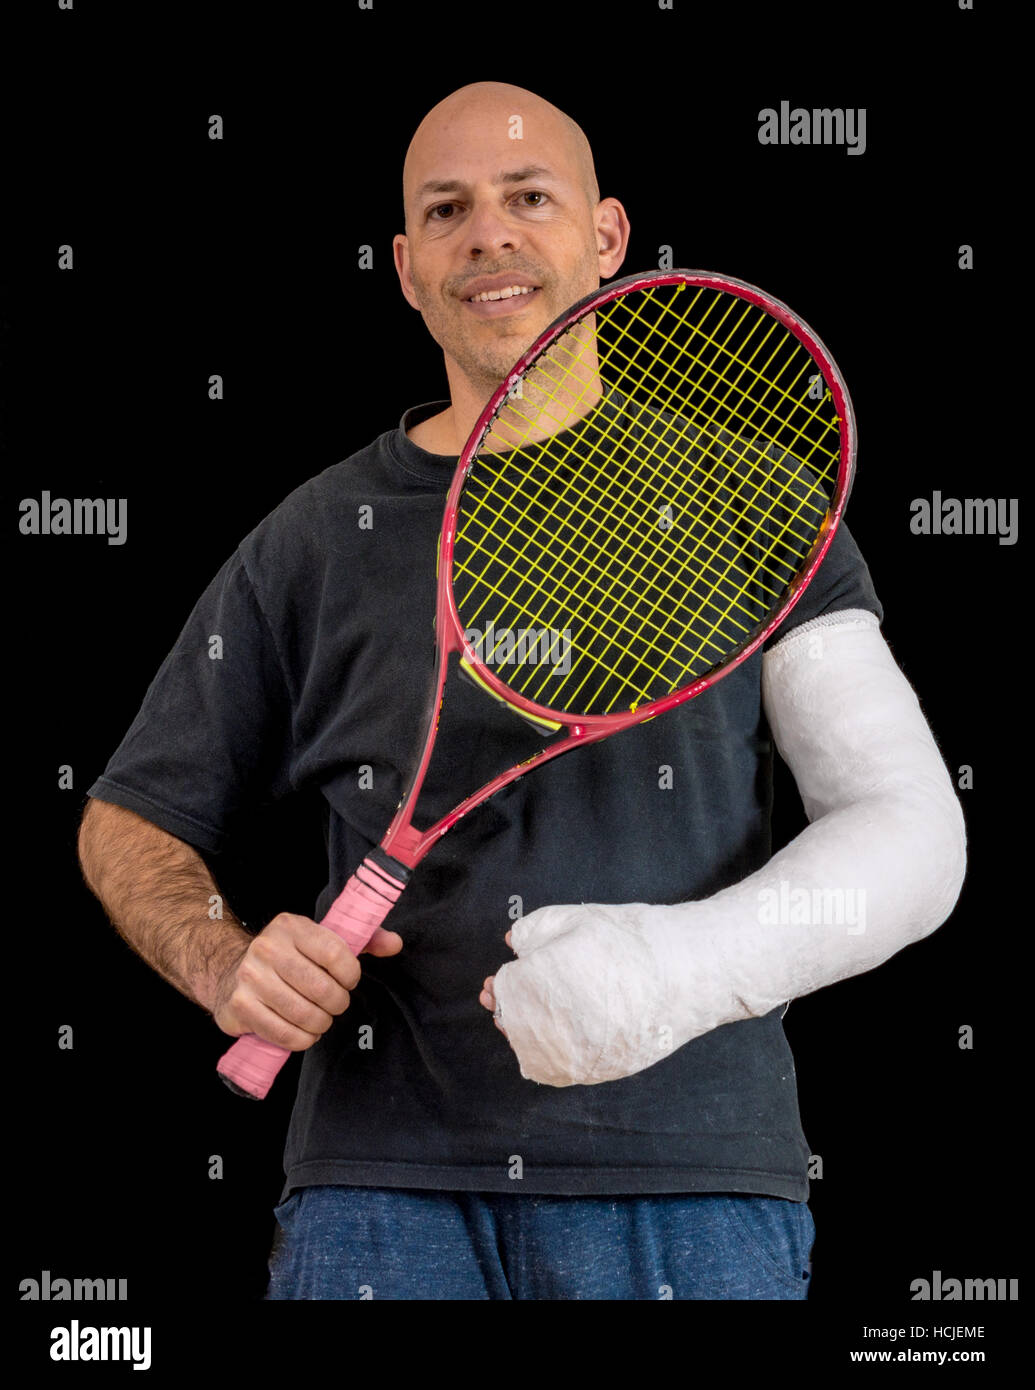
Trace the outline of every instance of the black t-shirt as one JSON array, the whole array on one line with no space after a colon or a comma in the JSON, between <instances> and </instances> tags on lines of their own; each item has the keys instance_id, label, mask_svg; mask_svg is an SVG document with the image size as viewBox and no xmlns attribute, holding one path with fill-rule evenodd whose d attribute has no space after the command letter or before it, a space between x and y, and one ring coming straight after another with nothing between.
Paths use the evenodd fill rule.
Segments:
<instances>
[{"instance_id":1,"label":"black t-shirt","mask_svg":"<svg viewBox=\"0 0 1035 1390\"><path fill-rule=\"evenodd\" d=\"M770 856L771 743L761 704L761 651L714 687L664 716L546 765L462 819L419 866L389 921L406 946L393 958L362 957L363 977L348 1010L305 1056L286 1147L284 1190L318 1184L569 1194L738 1191L805 1200L808 1149L799 1120L794 1067L781 1022L783 1011L717 1028L635 1076L594 1086L550 1087L522 1079L515 1056L478 998L483 979L513 957L502 939L515 916L555 902L673 902L707 897L760 868ZM387 829L419 751L433 669L434 576L441 509L456 460L428 454L405 431L445 406L441 401L407 413L398 428L301 486L246 538L209 585L148 691L139 714L90 795L128 808L212 856L224 849L251 806L317 790L326 804L329 877L313 913L321 917L353 869ZM419 827L543 742L526 723L460 679L448 687L437 747L417 820ZM825 612L859 607L882 615L865 563L843 524L814 580L778 635Z\"/></svg>"}]
</instances>

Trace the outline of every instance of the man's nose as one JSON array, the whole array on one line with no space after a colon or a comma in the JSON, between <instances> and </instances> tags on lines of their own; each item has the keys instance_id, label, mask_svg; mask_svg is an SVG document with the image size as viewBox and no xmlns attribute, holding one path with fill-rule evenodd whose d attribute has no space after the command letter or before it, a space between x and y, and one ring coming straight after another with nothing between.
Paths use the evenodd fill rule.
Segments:
<instances>
[{"instance_id":1,"label":"man's nose","mask_svg":"<svg viewBox=\"0 0 1035 1390\"><path fill-rule=\"evenodd\" d=\"M465 254L475 258L485 255L492 256L502 252L518 250L520 242L519 232L512 219L498 205L482 204L474 207L466 229Z\"/></svg>"}]
</instances>

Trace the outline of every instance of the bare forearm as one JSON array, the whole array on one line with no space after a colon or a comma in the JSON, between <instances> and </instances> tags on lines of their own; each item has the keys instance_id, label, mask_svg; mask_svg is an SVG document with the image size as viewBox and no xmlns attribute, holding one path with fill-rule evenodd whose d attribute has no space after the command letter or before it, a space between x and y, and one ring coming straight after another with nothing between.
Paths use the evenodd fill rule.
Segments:
<instances>
[{"instance_id":1,"label":"bare forearm","mask_svg":"<svg viewBox=\"0 0 1035 1390\"><path fill-rule=\"evenodd\" d=\"M219 986L250 945L253 938L223 904L221 921L210 918L211 900L220 892L202 857L192 847L126 809L106 802L90 801L79 836L80 863L88 886L101 902L117 930L133 949L172 985L208 1011L215 1011Z\"/></svg>"}]
</instances>

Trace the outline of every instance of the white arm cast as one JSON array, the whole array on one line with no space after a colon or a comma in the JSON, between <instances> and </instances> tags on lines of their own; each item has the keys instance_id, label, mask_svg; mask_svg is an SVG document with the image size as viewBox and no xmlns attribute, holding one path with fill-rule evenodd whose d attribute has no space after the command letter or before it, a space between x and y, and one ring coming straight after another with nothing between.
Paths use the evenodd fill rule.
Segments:
<instances>
[{"instance_id":1,"label":"white arm cast","mask_svg":"<svg viewBox=\"0 0 1035 1390\"><path fill-rule=\"evenodd\" d=\"M666 907L640 904L547 906L514 923L511 940L518 959L499 968L494 989L501 1022L526 1078L557 1086L613 1080L644 1069L699 1035L731 1022L764 1015L780 1004L876 966L937 928L951 912L962 886L966 856L963 817L948 774L912 689L899 670L872 614L853 610L833 614L797 628L763 658L763 699L776 746L793 773L811 824L762 869L706 900Z\"/></svg>"}]
</instances>

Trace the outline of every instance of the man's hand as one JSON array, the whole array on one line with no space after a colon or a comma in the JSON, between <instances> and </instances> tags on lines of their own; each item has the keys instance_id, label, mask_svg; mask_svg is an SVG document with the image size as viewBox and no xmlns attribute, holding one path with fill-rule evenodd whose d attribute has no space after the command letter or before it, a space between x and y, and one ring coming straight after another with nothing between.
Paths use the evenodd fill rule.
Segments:
<instances>
[{"instance_id":1,"label":"man's hand","mask_svg":"<svg viewBox=\"0 0 1035 1390\"><path fill-rule=\"evenodd\" d=\"M208 912L219 889L205 861L192 846L118 805L91 799L80 830L80 852L84 876L123 938L170 983L213 1015L220 1029L234 1037L248 1032L293 1051L308 1049L330 1026L335 1016L344 1012L361 973L356 957L333 931L305 916L279 913L258 936L252 936L226 905L220 918L213 921ZM400 935L378 927L365 950L375 956L391 956L403 949Z\"/></svg>"},{"instance_id":2,"label":"man's hand","mask_svg":"<svg viewBox=\"0 0 1035 1390\"><path fill-rule=\"evenodd\" d=\"M541 908L518 921L505 939L517 957L484 981L480 1002L494 1013L495 1021L516 1054L522 1077L548 1085L593 1084L628 1076L668 1056L678 1035L670 986L673 978L688 976L688 962L675 972L663 949L676 909L666 906L577 904Z\"/></svg>"},{"instance_id":3,"label":"man's hand","mask_svg":"<svg viewBox=\"0 0 1035 1390\"><path fill-rule=\"evenodd\" d=\"M479 1002L488 1010L493 1013L495 1025L506 1037L506 1032L501 1023L498 1014L498 1008L494 990L495 976L489 976L484 980L482 990L479 996ZM513 950L512 932L508 931L504 938L507 945Z\"/></svg>"},{"instance_id":4,"label":"man's hand","mask_svg":"<svg viewBox=\"0 0 1035 1390\"><path fill-rule=\"evenodd\" d=\"M213 1009L214 1020L223 1031L235 1037L249 1032L292 1051L306 1050L314 1044L349 1006L351 992L359 983L361 972L360 961L334 932L305 916L281 912L249 943L220 979ZM365 950L375 956L392 956L403 948L400 935L378 928Z\"/></svg>"}]
</instances>

